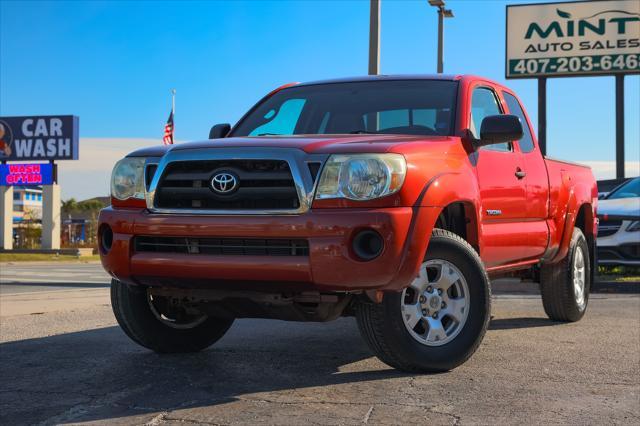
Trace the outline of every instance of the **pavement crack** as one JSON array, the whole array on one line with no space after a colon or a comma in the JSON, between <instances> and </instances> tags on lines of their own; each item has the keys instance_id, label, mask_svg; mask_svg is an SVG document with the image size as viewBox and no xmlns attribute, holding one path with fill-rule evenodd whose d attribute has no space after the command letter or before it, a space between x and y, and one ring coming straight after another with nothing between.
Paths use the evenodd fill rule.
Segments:
<instances>
[{"instance_id":1,"label":"pavement crack","mask_svg":"<svg viewBox=\"0 0 640 426\"><path fill-rule=\"evenodd\" d=\"M369 409L365 415L363 419L363 423L366 424L368 424L370 418L374 410L374 406L372 405Z\"/></svg>"},{"instance_id":2,"label":"pavement crack","mask_svg":"<svg viewBox=\"0 0 640 426\"><path fill-rule=\"evenodd\" d=\"M291 405L310 405L314 404L323 405L332 405L355 406L362 406L371 407L370 403L360 402L330 401L323 400L311 401L304 400L300 401L283 401L271 399L244 397L237 397L237 399L242 401L263 403L268 404ZM376 402L376 405L394 407L400 406L405 407L424 408L430 410L432 409L428 404L412 403L386 402Z\"/></svg>"},{"instance_id":3,"label":"pavement crack","mask_svg":"<svg viewBox=\"0 0 640 426\"><path fill-rule=\"evenodd\" d=\"M50 424L71 423L81 418L97 408L105 406L110 406L114 407L118 406L117 400L125 398L137 392L143 392L149 389L151 385L146 384L136 388L126 387L114 392L109 392L95 396L87 395L90 401L73 405L63 412L43 420L40 424Z\"/></svg>"},{"instance_id":4,"label":"pavement crack","mask_svg":"<svg viewBox=\"0 0 640 426\"><path fill-rule=\"evenodd\" d=\"M461 421L461 417L452 413L451 413L444 411L439 410L435 407L431 407L427 409L432 413L447 416L452 418L452 424L455 425L459 425Z\"/></svg>"}]
</instances>

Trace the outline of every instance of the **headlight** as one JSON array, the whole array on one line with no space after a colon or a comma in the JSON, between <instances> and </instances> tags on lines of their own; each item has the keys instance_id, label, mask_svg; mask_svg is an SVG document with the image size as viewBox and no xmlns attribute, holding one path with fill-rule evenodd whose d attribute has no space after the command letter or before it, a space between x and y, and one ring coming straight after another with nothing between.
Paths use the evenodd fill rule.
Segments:
<instances>
[{"instance_id":1,"label":"headlight","mask_svg":"<svg viewBox=\"0 0 640 426\"><path fill-rule=\"evenodd\" d=\"M635 232L640 231L640 221L634 221L629 224L626 229L627 232Z\"/></svg>"},{"instance_id":2,"label":"headlight","mask_svg":"<svg viewBox=\"0 0 640 426\"><path fill-rule=\"evenodd\" d=\"M402 186L406 173L406 161L401 154L365 154L331 155L324 166L316 193L316 199L346 198L352 200L364 201L382 197L396 193Z\"/></svg>"},{"instance_id":3,"label":"headlight","mask_svg":"<svg viewBox=\"0 0 640 426\"><path fill-rule=\"evenodd\" d=\"M131 198L144 199L144 174L145 158L132 157L134 158L125 158L116 163L112 173L111 184L111 195L117 199L124 201Z\"/></svg>"}]
</instances>

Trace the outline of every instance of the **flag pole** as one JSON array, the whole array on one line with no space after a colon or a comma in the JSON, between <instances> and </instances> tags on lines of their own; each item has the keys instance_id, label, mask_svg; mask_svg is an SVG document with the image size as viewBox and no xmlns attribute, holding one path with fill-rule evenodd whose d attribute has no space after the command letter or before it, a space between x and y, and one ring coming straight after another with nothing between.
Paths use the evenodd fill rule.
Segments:
<instances>
[{"instance_id":1,"label":"flag pole","mask_svg":"<svg viewBox=\"0 0 640 426\"><path fill-rule=\"evenodd\" d=\"M176 89L172 89L171 91L172 95L172 113L173 117L172 130L172 140L175 144L175 99Z\"/></svg>"}]
</instances>

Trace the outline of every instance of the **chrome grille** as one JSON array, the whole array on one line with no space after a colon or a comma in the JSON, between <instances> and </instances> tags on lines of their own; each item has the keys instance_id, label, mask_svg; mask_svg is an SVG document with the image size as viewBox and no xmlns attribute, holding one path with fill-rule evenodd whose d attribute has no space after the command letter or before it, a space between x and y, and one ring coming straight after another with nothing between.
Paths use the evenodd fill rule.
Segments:
<instances>
[{"instance_id":1,"label":"chrome grille","mask_svg":"<svg viewBox=\"0 0 640 426\"><path fill-rule=\"evenodd\" d=\"M604 237L609 236L614 234L618 231L622 224L622 220L600 220L598 228L598 237Z\"/></svg>"},{"instance_id":2,"label":"chrome grille","mask_svg":"<svg viewBox=\"0 0 640 426\"><path fill-rule=\"evenodd\" d=\"M287 215L304 213L310 209L319 174L328 154L310 154L301 149L274 147L218 147L211 141L212 147L183 148L179 146L169 150L160 160L146 194L146 205L151 213L199 215ZM239 181L237 188L225 195L214 193L211 179L220 173L231 172Z\"/></svg>"},{"instance_id":3,"label":"chrome grille","mask_svg":"<svg viewBox=\"0 0 640 426\"><path fill-rule=\"evenodd\" d=\"M156 188L156 204L157 208L178 209L233 210L294 210L299 208L300 203L291 171L287 162L282 160L205 160L201 161L178 161L170 163L165 169ZM212 186L212 178L219 173L228 173L237 177L237 189L228 194L217 193Z\"/></svg>"}]
</instances>

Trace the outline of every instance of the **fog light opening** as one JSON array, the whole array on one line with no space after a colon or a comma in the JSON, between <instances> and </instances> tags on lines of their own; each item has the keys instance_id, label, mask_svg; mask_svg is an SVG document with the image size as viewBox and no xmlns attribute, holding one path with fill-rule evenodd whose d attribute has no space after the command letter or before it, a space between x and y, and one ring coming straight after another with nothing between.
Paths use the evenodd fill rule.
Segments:
<instances>
[{"instance_id":1,"label":"fog light opening","mask_svg":"<svg viewBox=\"0 0 640 426\"><path fill-rule=\"evenodd\" d=\"M103 254L108 254L112 247L113 241L113 232L109 225L103 224L99 230L99 245L100 249Z\"/></svg>"},{"instance_id":2,"label":"fog light opening","mask_svg":"<svg viewBox=\"0 0 640 426\"><path fill-rule=\"evenodd\" d=\"M373 230L364 230L357 233L352 242L352 247L355 254L360 260L369 261L379 257L384 248L384 241L381 235L377 232Z\"/></svg>"}]
</instances>

